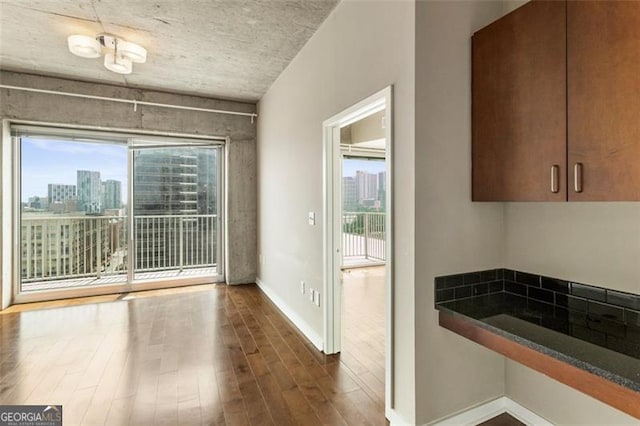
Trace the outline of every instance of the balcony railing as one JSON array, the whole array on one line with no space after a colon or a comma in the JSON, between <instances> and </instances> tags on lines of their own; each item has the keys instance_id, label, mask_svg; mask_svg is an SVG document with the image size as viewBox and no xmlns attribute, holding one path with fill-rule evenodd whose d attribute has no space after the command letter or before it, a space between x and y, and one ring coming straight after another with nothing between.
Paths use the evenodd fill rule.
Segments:
<instances>
[{"instance_id":1,"label":"balcony railing","mask_svg":"<svg viewBox=\"0 0 640 426\"><path fill-rule=\"evenodd\" d=\"M343 215L343 222L342 226L343 234L343 265L349 265L378 263L382 263L386 262L386 232L385 228L386 218L386 213L352 212L345 212Z\"/></svg>"},{"instance_id":2,"label":"balcony railing","mask_svg":"<svg viewBox=\"0 0 640 426\"><path fill-rule=\"evenodd\" d=\"M154 215L152 216L135 216L136 250L136 271L140 272L173 269L180 269L198 267L212 267L217 265L217 230L216 223L217 215Z\"/></svg>"},{"instance_id":3,"label":"balcony railing","mask_svg":"<svg viewBox=\"0 0 640 426\"><path fill-rule=\"evenodd\" d=\"M128 218L124 216L45 216L24 214L21 223L21 281L23 291L48 288L62 288L70 286L98 285L102 283L126 282L128 259ZM134 268L135 278L153 278L153 274L160 276L160 272L191 270L191 276L200 269L210 275L217 268L217 215L174 215L134 216Z\"/></svg>"},{"instance_id":4,"label":"balcony railing","mask_svg":"<svg viewBox=\"0 0 640 426\"><path fill-rule=\"evenodd\" d=\"M121 216L32 216L24 215L21 224L21 262L22 282L66 279L119 273L126 270L126 249L127 233L126 218Z\"/></svg>"}]
</instances>

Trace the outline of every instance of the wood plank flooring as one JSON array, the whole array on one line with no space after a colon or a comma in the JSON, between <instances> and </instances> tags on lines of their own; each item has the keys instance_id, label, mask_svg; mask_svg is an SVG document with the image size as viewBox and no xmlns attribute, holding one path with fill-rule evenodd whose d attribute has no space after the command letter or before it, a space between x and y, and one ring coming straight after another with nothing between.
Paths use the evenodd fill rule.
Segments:
<instances>
[{"instance_id":1,"label":"wood plank flooring","mask_svg":"<svg viewBox=\"0 0 640 426\"><path fill-rule=\"evenodd\" d=\"M387 425L379 390L375 390L374 382L354 361L366 367L379 365L373 360L351 355L356 360L342 361L342 355L327 356L316 350L278 310L255 285L232 286L216 285L137 293L114 300L108 297L95 301L100 303L77 304L61 301L62 308L50 303L35 311L24 307L0 315L0 404L63 404L64 425L175 425L254 425Z\"/></svg>"},{"instance_id":2,"label":"wood plank flooring","mask_svg":"<svg viewBox=\"0 0 640 426\"><path fill-rule=\"evenodd\" d=\"M366 394L378 404L384 407L385 377L385 266L376 266L372 267L348 269L343 271L342 324L342 352L340 356L341 362L350 370L358 384Z\"/></svg>"},{"instance_id":3,"label":"wood plank flooring","mask_svg":"<svg viewBox=\"0 0 640 426\"><path fill-rule=\"evenodd\" d=\"M504 413L477 425L480 426L525 426L525 424L521 422L509 414L508 413Z\"/></svg>"}]
</instances>

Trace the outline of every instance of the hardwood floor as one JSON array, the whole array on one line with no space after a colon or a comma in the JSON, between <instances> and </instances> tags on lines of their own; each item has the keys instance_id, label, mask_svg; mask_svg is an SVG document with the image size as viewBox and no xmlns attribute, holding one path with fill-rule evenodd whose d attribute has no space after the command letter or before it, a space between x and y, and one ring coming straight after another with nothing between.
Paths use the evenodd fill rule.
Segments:
<instances>
[{"instance_id":1,"label":"hardwood floor","mask_svg":"<svg viewBox=\"0 0 640 426\"><path fill-rule=\"evenodd\" d=\"M479 426L525 426L525 424L521 422L507 413L503 413L478 425Z\"/></svg>"},{"instance_id":2,"label":"hardwood floor","mask_svg":"<svg viewBox=\"0 0 640 426\"><path fill-rule=\"evenodd\" d=\"M64 425L236 424L361 425L385 424L383 403L379 402L379 393L352 360L341 361L342 356L325 356L311 345L254 285L232 286L216 285L137 293L115 299L107 297L87 304L64 301L41 306L35 311L23 306L0 316L0 404L63 404ZM364 366L376 364L359 356L352 356Z\"/></svg>"},{"instance_id":3,"label":"hardwood floor","mask_svg":"<svg viewBox=\"0 0 640 426\"><path fill-rule=\"evenodd\" d=\"M341 362L349 369L364 392L380 406L384 408L385 376L385 266L374 266L370 267L349 269L343 271L342 324L342 352L340 356Z\"/></svg>"}]
</instances>

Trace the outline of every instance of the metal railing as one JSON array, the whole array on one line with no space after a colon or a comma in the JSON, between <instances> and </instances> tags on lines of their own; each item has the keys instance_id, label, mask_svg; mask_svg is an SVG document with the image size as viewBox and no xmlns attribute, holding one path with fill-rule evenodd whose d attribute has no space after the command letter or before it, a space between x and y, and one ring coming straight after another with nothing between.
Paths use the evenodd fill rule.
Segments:
<instances>
[{"instance_id":1,"label":"metal railing","mask_svg":"<svg viewBox=\"0 0 640 426\"><path fill-rule=\"evenodd\" d=\"M208 215L168 215L138 216L134 218L136 249L135 267L137 272L152 271L198 267L209 267L216 266L217 260L217 230L216 223L217 215L210 214Z\"/></svg>"},{"instance_id":2,"label":"metal railing","mask_svg":"<svg viewBox=\"0 0 640 426\"><path fill-rule=\"evenodd\" d=\"M20 262L21 282L27 283L78 278L111 276L127 273L128 255L128 218L124 216L75 216L33 215L24 214L21 221L21 255ZM139 272L217 267L217 215L159 215L134 217L134 272Z\"/></svg>"},{"instance_id":3,"label":"metal railing","mask_svg":"<svg viewBox=\"0 0 640 426\"><path fill-rule=\"evenodd\" d=\"M386 213L352 212L344 212L342 225L343 245L342 249L343 257L343 263L354 260L361 259L366 262L386 262L386 232L385 228L386 218Z\"/></svg>"},{"instance_id":4,"label":"metal railing","mask_svg":"<svg viewBox=\"0 0 640 426\"><path fill-rule=\"evenodd\" d=\"M126 216L57 216L23 215L21 222L21 258L20 262L22 282L64 279L122 273L126 269L127 235Z\"/></svg>"}]
</instances>

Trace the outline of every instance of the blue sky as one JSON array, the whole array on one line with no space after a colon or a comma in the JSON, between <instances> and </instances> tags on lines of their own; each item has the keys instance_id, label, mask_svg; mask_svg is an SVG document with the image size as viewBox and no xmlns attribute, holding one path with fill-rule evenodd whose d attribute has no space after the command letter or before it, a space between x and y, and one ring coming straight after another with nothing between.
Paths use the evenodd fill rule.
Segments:
<instances>
[{"instance_id":1,"label":"blue sky","mask_svg":"<svg viewBox=\"0 0 640 426\"><path fill-rule=\"evenodd\" d=\"M101 180L113 179L121 182L123 202L127 200L127 146L72 141L52 140L40 138L30 138L22 137L22 192L21 199L26 202L31 196L47 196L47 187L48 183L68 184L77 185L77 170L86 170L97 171L101 172ZM385 170L384 160L378 159L361 159L345 158L343 162L343 176L355 176L357 171L366 171L370 173L378 173Z\"/></svg>"},{"instance_id":2,"label":"blue sky","mask_svg":"<svg viewBox=\"0 0 640 426\"><path fill-rule=\"evenodd\" d=\"M343 176L346 177L351 176L355 176L357 171L365 171L369 173L376 173L376 174L385 170L385 163L383 159L361 159L345 158L343 161Z\"/></svg>"},{"instance_id":3,"label":"blue sky","mask_svg":"<svg viewBox=\"0 0 640 426\"><path fill-rule=\"evenodd\" d=\"M123 201L126 201L127 185L127 146L96 143L76 142L22 137L22 201L27 201L30 196L47 196L47 187L48 183L70 184L77 185L77 170L83 170L100 171L102 180L113 179L121 182Z\"/></svg>"}]
</instances>

